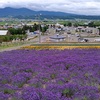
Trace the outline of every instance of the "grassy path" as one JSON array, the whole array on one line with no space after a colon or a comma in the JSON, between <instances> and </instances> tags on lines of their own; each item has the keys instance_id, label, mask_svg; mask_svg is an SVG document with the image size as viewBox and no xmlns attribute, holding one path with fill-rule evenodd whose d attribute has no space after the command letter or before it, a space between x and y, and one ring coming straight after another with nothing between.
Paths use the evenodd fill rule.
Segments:
<instances>
[{"instance_id":1,"label":"grassy path","mask_svg":"<svg viewBox=\"0 0 100 100\"><path fill-rule=\"evenodd\" d=\"M28 42L18 43L12 44L14 45L10 45L6 46L8 45L2 46L0 46L0 52L9 51L19 49L22 47L27 46L29 46L38 41L30 41Z\"/></svg>"}]
</instances>

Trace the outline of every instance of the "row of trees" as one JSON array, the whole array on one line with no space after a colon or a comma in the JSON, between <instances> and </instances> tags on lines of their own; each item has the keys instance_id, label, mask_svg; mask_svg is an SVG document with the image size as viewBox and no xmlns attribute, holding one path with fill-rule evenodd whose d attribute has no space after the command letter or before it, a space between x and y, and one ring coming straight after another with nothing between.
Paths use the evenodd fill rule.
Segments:
<instances>
[{"instance_id":1,"label":"row of trees","mask_svg":"<svg viewBox=\"0 0 100 100\"><path fill-rule=\"evenodd\" d=\"M32 32L39 30L43 33L47 31L48 27L48 25L45 25L35 24L32 26L28 26L26 25L21 28L16 29L14 28L10 28L9 27L8 32L10 35L2 36L0 36L0 43L3 42L8 42L14 40L18 40L16 39L23 40L27 38L27 37L26 33L28 29L31 33Z\"/></svg>"},{"instance_id":2,"label":"row of trees","mask_svg":"<svg viewBox=\"0 0 100 100\"><path fill-rule=\"evenodd\" d=\"M39 30L44 33L45 32L47 31L48 27L48 25L47 25L33 24L35 25L31 26L26 26L28 25L23 26L23 28L19 28L17 29L13 28L9 28L8 31L11 35L25 35L27 30L30 30L28 31L33 32Z\"/></svg>"},{"instance_id":3,"label":"row of trees","mask_svg":"<svg viewBox=\"0 0 100 100\"><path fill-rule=\"evenodd\" d=\"M13 28L9 28L8 31L11 35L25 35L26 33L24 29L22 28L23 29L19 28L17 29Z\"/></svg>"},{"instance_id":4,"label":"row of trees","mask_svg":"<svg viewBox=\"0 0 100 100\"><path fill-rule=\"evenodd\" d=\"M67 21L68 22L64 22L63 25L65 26L69 26L69 27L73 26L77 27L80 26L84 26L95 27L99 27L100 25L100 21L93 21L85 23L84 21L80 22L82 21L77 22Z\"/></svg>"},{"instance_id":5,"label":"row of trees","mask_svg":"<svg viewBox=\"0 0 100 100\"><path fill-rule=\"evenodd\" d=\"M29 26L25 25L23 28L23 30L30 30L30 32L33 32L39 30L44 33L45 32L46 32L49 26L47 25L35 24L33 26Z\"/></svg>"},{"instance_id":6,"label":"row of trees","mask_svg":"<svg viewBox=\"0 0 100 100\"><path fill-rule=\"evenodd\" d=\"M5 42L9 42L13 40L23 40L27 38L27 36L25 35L3 35L5 36L0 36L0 43Z\"/></svg>"}]
</instances>

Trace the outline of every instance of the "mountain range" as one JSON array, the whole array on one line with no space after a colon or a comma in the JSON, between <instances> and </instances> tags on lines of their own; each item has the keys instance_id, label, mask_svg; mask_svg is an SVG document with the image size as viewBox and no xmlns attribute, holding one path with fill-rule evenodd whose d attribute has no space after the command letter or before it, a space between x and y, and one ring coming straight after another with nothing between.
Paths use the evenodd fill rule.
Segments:
<instances>
[{"instance_id":1,"label":"mountain range","mask_svg":"<svg viewBox=\"0 0 100 100\"><path fill-rule=\"evenodd\" d=\"M36 11L25 8L15 8L8 7L4 8L0 8L0 17L10 17L19 18L30 19L34 19L41 14L41 18L44 19L44 18L51 19L100 19L100 16L94 16L80 15L68 13L61 12L47 11Z\"/></svg>"}]
</instances>

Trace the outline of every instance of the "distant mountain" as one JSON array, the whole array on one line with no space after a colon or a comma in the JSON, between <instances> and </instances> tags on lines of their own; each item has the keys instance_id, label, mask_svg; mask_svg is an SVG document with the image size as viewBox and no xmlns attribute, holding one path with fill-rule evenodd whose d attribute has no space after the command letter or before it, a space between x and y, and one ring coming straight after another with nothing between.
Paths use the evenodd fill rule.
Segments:
<instances>
[{"instance_id":1,"label":"distant mountain","mask_svg":"<svg viewBox=\"0 0 100 100\"><path fill-rule=\"evenodd\" d=\"M37 15L42 14L41 18L44 19L44 18L51 19L100 19L100 16L90 16L80 15L67 13L61 12L47 11L35 11L25 8L15 8L8 7L4 8L1 8L0 11L0 17L7 17L11 16L15 18L18 18L22 19L20 18L29 19L35 19Z\"/></svg>"},{"instance_id":2,"label":"distant mountain","mask_svg":"<svg viewBox=\"0 0 100 100\"><path fill-rule=\"evenodd\" d=\"M15 8L5 7L7 8L1 8L0 11L0 17L12 16L25 15L31 15L35 13L35 12L26 8L17 8L19 9Z\"/></svg>"},{"instance_id":3,"label":"distant mountain","mask_svg":"<svg viewBox=\"0 0 100 100\"><path fill-rule=\"evenodd\" d=\"M41 14L46 15L53 15L56 16L54 15L60 16L64 16L68 14L68 15L72 15L71 14L60 12L46 11L35 11L25 8L13 8L8 7L4 8L1 8L0 11L0 16L16 16L21 15L22 16L23 15L24 16L37 15Z\"/></svg>"}]
</instances>

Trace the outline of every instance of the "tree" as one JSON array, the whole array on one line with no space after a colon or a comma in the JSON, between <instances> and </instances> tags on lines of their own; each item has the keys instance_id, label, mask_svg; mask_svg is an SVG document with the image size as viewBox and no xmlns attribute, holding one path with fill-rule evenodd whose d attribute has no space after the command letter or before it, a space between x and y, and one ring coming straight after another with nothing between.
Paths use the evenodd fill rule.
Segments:
<instances>
[{"instance_id":1,"label":"tree","mask_svg":"<svg viewBox=\"0 0 100 100\"><path fill-rule=\"evenodd\" d=\"M38 25L35 23L33 27L34 27L34 31L38 30L39 29L39 25Z\"/></svg>"},{"instance_id":2,"label":"tree","mask_svg":"<svg viewBox=\"0 0 100 100\"><path fill-rule=\"evenodd\" d=\"M95 27L95 25L93 21L89 23L88 26L91 27Z\"/></svg>"},{"instance_id":3,"label":"tree","mask_svg":"<svg viewBox=\"0 0 100 100\"><path fill-rule=\"evenodd\" d=\"M71 27L72 25L72 23L70 22L68 22L67 26Z\"/></svg>"},{"instance_id":4,"label":"tree","mask_svg":"<svg viewBox=\"0 0 100 100\"><path fill-rule=\"evenodd\" d=\"M65 22L64 24L65 28L67 25Z\"/></svg>"},{"instance_id":5,"label":"tree","mask_svg":"<svg viewBox=\"0 0 100 100\"><path fill-rule=\"evenodd\" d=\"M8 30L11 35L20 35L25 34L25 30L20 28L16 29L14 28L9 28Z\"/></svg>"},{"instance_id":6,"label":"tree","mask_svg":"<svg viewBox=\"0 0 100 100\"><path fill-rule=\"evenodd\" d=\"M74 23L74 27L78 27L79 26L78 23Z\"/></svg>"},{"instance_id":7,"label":"tree","mask_svg":"<svg viewBox=\"0 0 100 100\"><path fill-rule=\"evenodd\" d=\"M47 24L46 26L42 27L42 32L46 32L48 28Z\"/></svg>"}]
</instances>

